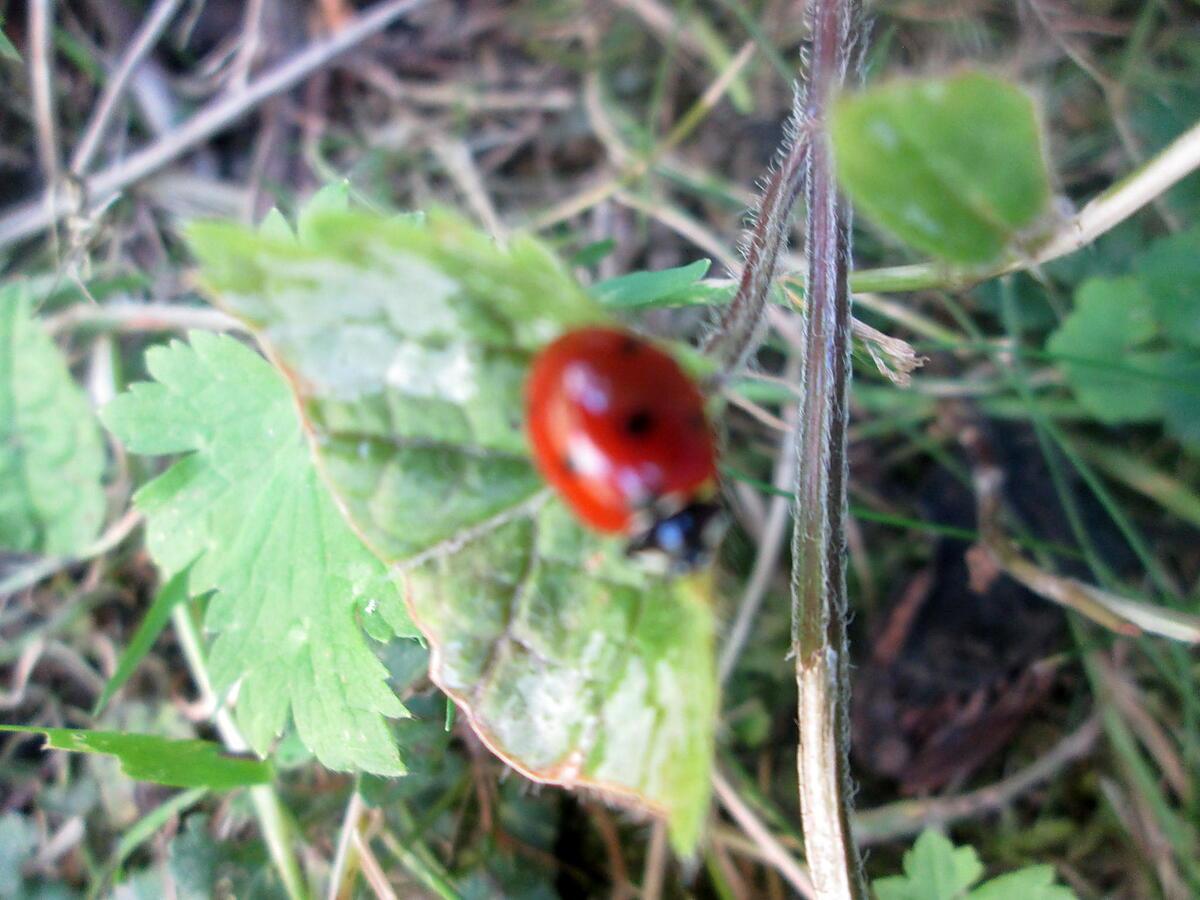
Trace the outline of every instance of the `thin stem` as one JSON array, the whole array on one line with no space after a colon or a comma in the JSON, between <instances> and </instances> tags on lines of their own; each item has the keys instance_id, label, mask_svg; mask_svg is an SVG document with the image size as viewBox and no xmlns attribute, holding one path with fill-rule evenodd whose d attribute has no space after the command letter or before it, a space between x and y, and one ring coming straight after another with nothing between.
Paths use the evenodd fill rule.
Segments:
<instances>
[{"instance_id":1,"label":"thin stem","mask_svg":"<svg viewBox=\"0 0 1200 900\"><path fill-rule=\"evenodd\" d=\"M107 80L104 90L91 116L83 137L76 147L71 159L70 170L75 176L82 176L90 165L128 84L137 68L174 15L182 0L158 0L133 38L118 67Z\"/></svg>"},{"instance_id":2,"label":"thin stem","mask_svg":"<svg viewBox=\"0 0 1200 900\"><path fill-rule=\"evenodd\" d=\"M52 44L53 12L51 0L30 0L28 10L30 53L30 84L37 137L37 148L39 164L47 186L47 196L51 195L59 174L59 156L54 106L53 79L53 48ZM44 199L43 204L51 202Z\"/></svg>"},{"instance_id":3,"label":"thin stem","mask_svg":"<svg viewBox=\"0 0 1200 900\"><path fill-rule=\"evenodd\" d=\"M884 843L917 835L930 826L942 826L1001 810L1035 787L1048 781L1067 766L1089 755L1094 749L1100 733L1099 719L1091 717L1070 734L1063 738L1041 757L1024 768L996 782L965 794L924 799L905 800L854 813L853 826L857 841L864 846Z\"/></svg>"},{"instance_id":4,"label":"thin stem","mask_svg":"<svg viewBox=\"0 0 1200 900\"><path fill-rule=\"evenodd\" d=\"M772 486L779 492L772 496L760 539L755 561L734 620L720 654L718 669L718 681L723 685L732 673L748 637L764 597L777 569L789 519L791 494L789 489L794 481L795 460L789 449L790 432L794 428L797 416L797 407L789 403L785 410L784 432L781 449L773 471ZM799 366L794 355L789 358L785 373L793 380L798 376Z\"/></svg>"},{"instance_id":5,"label":"thin stem","mask_svg":"<svg viewBox=\"0 0 1200 900\"><path fill-rule=\"evenodd\" d=\"M309 894L292 848L293 835L287 814L273 787L269 785L257 785L248 789L262 836L288 896L292 900L307 900ZM220 704L208 674L201 641L187 604L179 604L172 611L172 623L190 673L205 706L214 710L213 722L225 746L234 752L243 753L251 751L249 745L241 734L228 710Z\"/></svg>"},{"instance_id":6,"label":"thin stem","mask_svg":"<svg viewBox=\"0 0 1200 900\"><path fill-rule=\"evenodd\" d=\"M714 330L701 349L715 360L726 375L736 371L752 348L763 320L768 298L787 236L792 211L803 187L809 143L803 125L803 114L798 99L787 129L788 137L781 157L759 202L737 291L731 303L723 310Z\"/></svg>"},{"instance_id":7,"label":"thin stem","mask_svg":"<svg viewBox=\"0 0 1200 900\"><path fill-rule=\"evenodd\" d=\"M429 891L446 900L460 900L461 895L451 881L447 872L429 854L418 839L419 832L413 826L411 818L402 802L397 808L406 821L407 845L402 843L386 828L380 831L379 837L391 853L404 868L420 880ZM358 848L364 852L363 862L365 870L369 849L363 842Z\"/></svg>"},{"instance_id":8,"label":"thin stem","mask_svg":"<svg viewBox=\"0 0 1200 900\"><path fill-rule=\"evenodd\" d=\"M810 0L809 11L813 42L810 72L803 112L808 135L807 202L808 295L804 310L805 342L801 410L797 439L798 466L793 551L793 649L798 687L799 748L798 757L799 791L807 858L817 895L823 898L866 898L867 892L849 825L847 604L845 542L848 394L850 372L849 213L837 190L825 120L828 100L844 79L849 51L852 0Z\"/></svg>"},{"instance_id":9,"label":"thin stem","mask_svg":"<svg viewBox=\"0 0 1200 900\"><path fill-rule=\"evenodd\" d=\"M329 878L326 900L345 900L353 895L354 878L358 870L359 859L355 838L359 836L359 827L364 811L364 804L356 780L344 813Z\"/></svg>"},{"instance_id":10,"label":"thin stem","mask_svg":"<svg viewBox=\"0 0 1200 900\"><path fill-rule=\"evenodd\" d=\"M384 29L394 21L425 4L429 0L388 0L377 4L347 24L333 36L317 42L254 80L243 91L216 99L160 139L83 182L83 195L100 207L107 198L162 168L187 151L220 132L266 100L293 87L338 56ZM38 233L73 211L67 198L57 196L51 186L42 197L12 209L0 218L0 249Z\"/></svg>"},{"instance_id":11,"label":"thin stem","mask_svg":"<svg viewBox=\"0 0 1200 900\"><path fill-rule=\"evenodd\" d=\"M714 771L712 778L714 793L722 805L746 835L751 838L764 859L778 871L800 895L806 898L816 897L813 882L804 866L797 862L721 772Z\"/></svg>"},{"instance_id":12,"label":"thin stem","mask_svg":"<svg viewBox=\"0 0 1200 900\"><path fill-rule=\"evenodd\" d=\"M667 828L663 821L655 821L651 826L650 840L644 867L641 891L641 900L661 900L667 860Z\"/></svg>"}]
</instances>

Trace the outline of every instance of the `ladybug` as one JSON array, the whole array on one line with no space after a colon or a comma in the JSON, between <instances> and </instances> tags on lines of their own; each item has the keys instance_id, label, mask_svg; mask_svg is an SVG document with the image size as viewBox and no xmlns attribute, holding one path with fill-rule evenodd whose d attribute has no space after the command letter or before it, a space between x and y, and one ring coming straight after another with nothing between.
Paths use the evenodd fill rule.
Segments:
<instances>
[{"instance_id":1,"label":"ladybug","mask_svg":"<svg viewBox=\"0 0 1200 900\"><path fill-rule=\"evenodd\" d=\"M526 386L526 422L534 459L541 473L583 523L600 532L626 534L629 554L660 554L674 573L693 569L705 561L723 529L724 518L716 501L716 446L699 387L670 355L636 334L612 327L590 327L568 332L549 344L535 357Z\"/></svg>"}]
</instances>

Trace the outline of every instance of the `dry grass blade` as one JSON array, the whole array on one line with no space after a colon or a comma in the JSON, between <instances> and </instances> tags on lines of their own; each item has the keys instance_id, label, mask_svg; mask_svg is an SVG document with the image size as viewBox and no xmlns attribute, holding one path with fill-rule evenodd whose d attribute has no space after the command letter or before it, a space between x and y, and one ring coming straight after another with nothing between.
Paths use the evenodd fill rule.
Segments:
<instances>
[{"instance_id":1,"label":"dry grass blade","mask_svg":"<svg viewBox=\"0 0 1200 900\"><path fill-rule=\"evenodd\" d=\"M225 129L269 98L289 89L355 46L381 31L398 19L424 5L429 0L386 0L367 10L332 37L317 42L249 83L243 91L216 99L162 138L82 182L84 196L101 206L113 195L157 171L202 142ZM48 191L43 197L8 211L0 219L0 248L35 235L73 211L67 200Z\"/></svg>"},{"instance_id":2,"label":"dry grass blade","mask_svg":"<svg viewBox=\"0 0 1200 900\"><path fill-rule=\"evenodd\" d=\"M71 159L70 170L77 177L84 175L96 152L132 76L170 21L180 5L181 0L157 0L133 39L118 67L106 81L104 89L82 137L76 147Z\"/></svg>"},{"instance_id":3,"label":"dry grass blade","mask_svg":"<svg viewBox=\"0 0 1200 900\"><path fill-rule=\"evenodd\" d=\"M809 872L789 853L738 794L736 790L720 772L714 772L712 780L715 795L739 826L752 840L765 860L775 868L802 897L814 899L818 896Z\"/></svg>"}]
</instances>

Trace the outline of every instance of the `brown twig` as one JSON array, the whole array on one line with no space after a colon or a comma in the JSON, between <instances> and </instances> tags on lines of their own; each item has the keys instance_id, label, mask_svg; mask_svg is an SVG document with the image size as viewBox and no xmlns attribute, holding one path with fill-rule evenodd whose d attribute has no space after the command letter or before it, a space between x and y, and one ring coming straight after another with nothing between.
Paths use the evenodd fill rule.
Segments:
<instances>
[{"instance_id":1,"label":"brown twig","mask_svg":"<svg viewBox=\"0 0 1200 900\"><path fill-rule=\"evenodd\" d=\"M641 891L642 900L661 900L668 854L667 849L667 827L663 821L656 820L651 826L650 840L643 872Z\"/></svg>"},{"instance_id":2,"label":"brown twig","mask_svg":"<svg viewBox=\"0 0 1200 900\"><path fill-rule=\"evenodd\" d=\"M818 894L808 871L782 845L739 794L730 782L719 772L714 772L712 779L714 793L721 804L742 830L753 842L762 858L776 869L802 897L813 898L825 895Z\"/></svg>"},{"instance_id":3,"label":"brown twig","mask_svg":"<svg viewBox=\"0 0 1200 900\"><path fill-rule=\"evenodd\" d=\"M1094 749L1100 734L1100 727L1097 718L1090 718L1072 733L1063 738L1042 756L1028 766L1001 780L982 788L961 795L902 801L871 809L856 812L853 817L853 829L857 842L863 846L915 836L929 826L942 826L1000 810L1038 785L1046 782L1072 763L1089 755Z\"/></svg>"},{"instance_id":4,"label":"brown twig","mask_svg":"<svg viewBox=\"0 0 1200 900\"><path fill-rule=\"evenodd\" d=\"M802 112L808 138L806 171L808 287L804 315L806 349L802 377L803 395L796 443L798 458L793 548L792 644L798 687L799 748L798 757L799 791L807 857L817 895L823 898L864 898L867 891L849 824L847 616L845 543L848 395L850 373L849 212L838 193L825 119L829 99L842 83L847 68L853 0L810 0L809 13L813 44L809 76Z\"/></svg>"}]
</instances>

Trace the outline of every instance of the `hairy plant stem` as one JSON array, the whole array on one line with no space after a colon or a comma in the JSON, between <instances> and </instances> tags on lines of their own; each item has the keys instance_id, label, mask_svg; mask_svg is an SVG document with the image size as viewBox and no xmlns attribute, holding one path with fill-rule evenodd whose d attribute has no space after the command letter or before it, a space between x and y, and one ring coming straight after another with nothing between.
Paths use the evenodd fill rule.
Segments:
<instances>
[{"instance_id":1,"label":"hairy plant stem","mask_svg":"<svg viewBox=\"0 0 1200 900\"><path fill-rule=\"evenodd\" d=\"M794 517L792 635L798 690L799 745L798 750L799 791L807 859L818 898L866 898L867 892L849 824L847 606L845 577L846 455L851 336L849 283L849 211L837 191L825 119L830 96L842 83L847 65L853 0L809 0L809 14L812 37L812 54L802 123L807 134L806 200L807 210L808 301L804 309L805 356L803 365L801 411L797 433L797 504Z\"/></svg>"},{"instance_id":2,"label":"hairy plant stem","mask_svg":"<svg viewBox=\"0 0 1200 900\"><path fill-rule=\"evenodd\" d=\"M725 375L735 372L755 345L755 338L763 321L768 297L774 280L780 256L786 244L791 213L803 187L807 156L806 132L803 126L803 113L798 101L787 126L787 138L776 167L772 172L755 211L755 222L746 247L746 260L734 298L722 312L715 329L701 349L719 364L721 372Z\"/></svg>"}]
</instances>

